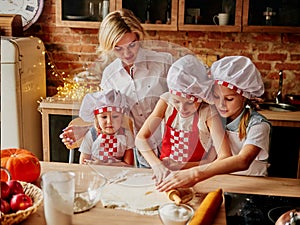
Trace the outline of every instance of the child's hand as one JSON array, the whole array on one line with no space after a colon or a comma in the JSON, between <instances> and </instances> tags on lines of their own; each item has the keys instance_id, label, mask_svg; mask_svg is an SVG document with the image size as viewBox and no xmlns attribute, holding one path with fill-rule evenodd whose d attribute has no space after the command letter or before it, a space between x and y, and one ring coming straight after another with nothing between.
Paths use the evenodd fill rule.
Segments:
<instances>
[{"instance_id":1,"label":"child's hand","mask_svg":"<svg viewBox=\"0 0 300 225\"><path fill-rule=\"evenodd\" d=\"M81 139L85 135L88 130L90 126L85 126L71 125L63 129L63 133L59 136L62 140L62 141L66 146L67 148L71 149L73 144L77 141Z\"/></svg>"},{"instance_id":2,"label":"child's hand","mask_svg":"<svg viewBox=\"0 0 300 225\"><path fill-rule=\"evenodd\" d=\"M163 163L159 163L157 164L156 164L152 166L152 171L153 169L154 174L152 178L156 180L155 181L156 185L160 184L171 172L168 168L163 165Z\"/></svg>"},{"instance_id":3,"label":"child's hand","mask_svg":"<svg viewBox=\"0 0 300 225\"><path fill-rule=\"evenodd\" d=\"M62 140L62 141L67 147L70 146L76 142L76 140L73 129L73 126L68 126L67 128L63 129L63 133L59 136Z\"/></svg>"},{"instance_id":4,"label":"child's hand","mask_svg":"<svg viewBox=\"0 0 300 225\"><path fill-rule=\"evenodd\" d=\"M94 159L84 159L83 163L85 164L89 164L98 165L102 164L100 160Z\"/></svg>"}]
</instances>

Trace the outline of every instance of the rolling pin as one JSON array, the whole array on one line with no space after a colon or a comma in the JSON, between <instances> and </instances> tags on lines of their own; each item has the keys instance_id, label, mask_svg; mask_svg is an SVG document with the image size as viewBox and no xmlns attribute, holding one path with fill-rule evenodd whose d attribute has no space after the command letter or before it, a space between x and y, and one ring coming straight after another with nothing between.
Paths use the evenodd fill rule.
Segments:
<instances>
[{"instance_id":1,"label":"rolling pin","mask_svg":"<svg viewBox=\"0 0 300 225\"><path fill-rule=\"evenodd\" d=\"M202 202L196 211L194 215L189 224L190 225L210 225L212 224L221 205L223 201L222 189L216 189L218 190L208 193L207 195Z\"/></svg>"},{"instance_id":2,"label":"rolling pin","mask_svg":"<svg viewBox=\"0 0 300 225\"><path fill-rule=\"evenodd\" d=\"M176 205L179 205L180 204L182 200L180 194L180 192L178 190L174 189L173 189L167 192L167 194L168 198L173 201L174 201Z\"/></svg>"}]
</instances>

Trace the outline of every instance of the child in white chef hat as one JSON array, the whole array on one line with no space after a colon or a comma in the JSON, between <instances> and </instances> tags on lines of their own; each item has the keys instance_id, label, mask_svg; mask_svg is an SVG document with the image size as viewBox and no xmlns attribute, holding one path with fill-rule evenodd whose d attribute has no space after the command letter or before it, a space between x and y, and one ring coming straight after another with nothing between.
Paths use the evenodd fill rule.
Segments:
<instances>
[{"instance_id":1,"label":"child in white chef hat","mask_svg":"<svg viewBox=\"0 0 300 225\"><path fill-rule=\"evenodd\" d=\"M244 170L236 173L247 175L263 176L267 175L268 162L267 164L269 150L271 126L267 119L252 108L251 107L251 99L260 97L264 92L264 85L260 73L249 58L242 56L228 56L212 64L211 69L211 74L215 82L213 91L214 103L220 115L224 118L226 118L226 131L230 140L232 154L240 156L240 158L245 160L243 168Z\"/></svg>"},{"instance_id":2,"label":"child in white chef hat","mask_svg":"<svg viewBox=\"0 0 300 225\"><path fill-rule=\"evenodd\" d=\"M79 115L85 122L95 122L95 127L92 127L84 137L79 149L80 153L80 163L84 164L88 163L99 164L106 164L122 166L132 166L134 163L133 149L134 145L134 141L132 133L128 126L124 126L124 123L130 121L125 118L126 109L127 108L125 96L118 91L111 89L87 94L84 98L81 105Z\"/></svg>"},{"instance_id":3,"label":"child in white chef hat","mask_svg":"<svg viewBox=\"0 0 300 225\"><path fill-rule=\"evenodd\" d=\"M230 151L229 147L220 118L215 108L207 103L212 100L211 91L213 81L207 75L206 67L193 55L186 55L177 60L170 68L167 77L167 81L169 92L162 94L154 110L147 119L138 133L135 142L138 149L151 166L157 183L159 183L170 173L170 169L174 170L183 168L187 168L210 162L216 158L219 148L224 148L224 153L227 148L228 155L230 155ZM164 134L162 142L162 146L159 158L155 155L150 146L149 139L163 119L165 125Z\"/></svg>"},{"instance_id":4,"label":"child in white chef hat","mask_svg":"<svg viewBox=\"0 0 300 225\"><path fill-rule=\"evenodd\" d=\"M213 161L212 163L174 172L156 187L160 191L167 191L174 188L187 187L192 187L197 183L219 174L235 173L244 175L265 176L267 173L268 162L267 164L271 127L267 119L249 107L251 99L259 97L264 93L264 87L261 75L253 63L249 58L241 56L227 56L213 63L210 69L211 76L214 80L213 95L215 105L220 115L226 119L226 132L229 138L232 155L222 159Z\"/></svg>"}]
</instances>

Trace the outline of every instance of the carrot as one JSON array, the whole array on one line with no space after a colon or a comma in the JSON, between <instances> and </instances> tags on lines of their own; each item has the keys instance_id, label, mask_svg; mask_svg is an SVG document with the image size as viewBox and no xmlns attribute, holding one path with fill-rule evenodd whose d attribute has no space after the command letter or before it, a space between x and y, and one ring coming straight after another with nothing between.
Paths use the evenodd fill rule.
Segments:
<instances>
[{"instance_id":1,"label":"carrot","mask_svg":"<svg viewBox=\"0 0 300 225\"><path fill-rule=\"evenodd\" d=\"M202 202L196 211L194 215L189 224L190 225L211 225L214 220L219 208L223 202L222 189L216 189L218 190L208 193L207 195Z\"/></svg>"}]
</instances>

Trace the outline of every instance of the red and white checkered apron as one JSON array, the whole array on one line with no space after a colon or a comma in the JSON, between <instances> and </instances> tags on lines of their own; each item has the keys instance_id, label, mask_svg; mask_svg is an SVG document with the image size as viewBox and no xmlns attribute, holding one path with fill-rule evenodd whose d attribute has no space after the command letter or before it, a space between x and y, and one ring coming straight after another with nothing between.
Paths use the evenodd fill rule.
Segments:
<instances>
[{"instance_id":1,"label":"red and white checkered apron","mask_svg":"<svg viewBox=\"0 0 300 225\"><path fill-rule=\"evenodd\" d=\"M117 138L113 135L104 134L100 133L101 139L99 153L99 159L104 161L110 159L108 158L116 157L117 155Z\"/></svg>"},{"instance_id":2,"label":"red and white checkered apron","mask_svg":"<svg viewBox=\"0 0 300 225\"><path fill-rule=\"evenodd\" d=\"M199 117L197 112L195 112L193 121L192 130L190 131L175 129L171 127L172 123L175 118L177 114L177 111L174 107L172 114L168 119L165 128L165 134L163 139L162 144L160 159L167 157L179 162L191 162L200 161L205 151L199 139L199 133L197 125Z\"/></svg>"}]
</instances>

